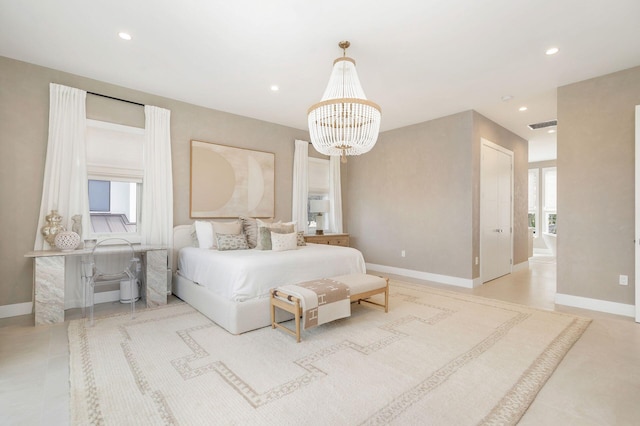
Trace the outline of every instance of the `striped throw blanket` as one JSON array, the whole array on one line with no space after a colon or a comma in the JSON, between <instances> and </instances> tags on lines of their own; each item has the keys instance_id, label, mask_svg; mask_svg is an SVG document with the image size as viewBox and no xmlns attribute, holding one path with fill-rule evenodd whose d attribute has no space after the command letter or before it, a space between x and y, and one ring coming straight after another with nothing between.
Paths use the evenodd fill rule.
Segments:
<instances>
[{"instance_id":1,"label":"striped throw blanket","mask_svg":"<svg viewBox=\"0 0 640 426\"><path fill-rule=\"evenodd\" d=\"M346 284L330 279L325 278L292 285L281 286L280 289L284 292L300 299L303 316L303 328L305 329L350 316L350 297L349 288Z\"/></svg>"}]
</instances>

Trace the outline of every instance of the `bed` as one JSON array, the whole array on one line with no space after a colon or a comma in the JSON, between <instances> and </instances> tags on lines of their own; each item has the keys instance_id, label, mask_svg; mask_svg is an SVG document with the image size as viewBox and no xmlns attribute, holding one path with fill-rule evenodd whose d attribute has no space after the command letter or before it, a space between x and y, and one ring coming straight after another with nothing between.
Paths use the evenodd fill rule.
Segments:
<instances>
[{"instance_id":1,"label":"bed","mask_svg":"<svg viewBox=\"0 0 640 426\"><path fill-rule=\"evenodd\" d=\"M319 278L357 273L366 273L365 261L360 251L353 248L318 244L308 244L293 250L280 252L255 250L217 251L193 247L191 236L191 225L179 225L174 228L173 261L173 293L231 333L238 334L271 325L269 298L269 289L282 285L293 284ZM279 320L288 319L283 312Z\"/></svg>"}]
</instances>

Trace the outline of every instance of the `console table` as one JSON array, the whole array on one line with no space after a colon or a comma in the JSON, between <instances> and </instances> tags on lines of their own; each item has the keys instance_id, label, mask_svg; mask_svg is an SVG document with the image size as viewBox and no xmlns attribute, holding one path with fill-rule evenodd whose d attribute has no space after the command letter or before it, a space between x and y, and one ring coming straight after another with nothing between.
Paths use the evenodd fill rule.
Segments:
<instances>
[{"instance_id":1,"label":"console table","mask_svg":"<svg viewBox=\"0 0 640 426\"><path fill-rule=\"evenodd\" d=\"M65 291L65 266L67 257L88 256L92 254L92 249L82 249L66 252L53 250L31 251L24 256L34 259L34 296L35 324L38 325L59 323L64 321ZM135 252L142 255L145 259L145 291L147 308L167 304L167 248L162 246L142 245L133 245ZM123 253L123 248L114 246L107 251L101 250L100 255Z\"/></svg>"},{"instance_id":2,"label":"console table","mask_svg":"<svg viewBox=\"0 0 640 426\"><path fill-rule=\"evenodd\" d=\"M343 233L336 233L332 234L312 235L305 235L304 238L306 242L320 244L336 245L348 247L350 243L350 239L349 234Z\"/></svg>"}]
</instances>

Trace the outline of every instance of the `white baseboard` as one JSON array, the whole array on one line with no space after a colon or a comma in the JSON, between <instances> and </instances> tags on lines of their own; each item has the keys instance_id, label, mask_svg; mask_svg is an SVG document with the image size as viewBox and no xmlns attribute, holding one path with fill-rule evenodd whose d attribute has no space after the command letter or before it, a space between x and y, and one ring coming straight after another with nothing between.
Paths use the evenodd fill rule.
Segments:
<instances>
[{"instance_id":1,"label":"white baseboard","mask_svg":"<svg viewBox=\"0 0 640 426\"><path fill-rule=\"evenodd\" d=\"M418 279L467 288L473 288L479 286L481 283L479 278L475 279L467 279L424 272L376 264L366 263L367 270L371 269L380 272L384 272Z\"/></svg>"},{"instance_id":2,"label":"white baseboard","mask_svg":"<svg viewBox=\"0 0 640 426\"><path fill-rule=\"evenodd\" d=\"M97 303L102 303L115 301L119 301L120 299L120 291L118 290L112 290L114 291L97 292L94 296L94 303L99 304Z\"/></svg>"},{"instance_id":3,"label":"white baseboard","mask_svg":"<svg viewBox=\"0 0 640 426\"><path fill-rule=\"evenodd\" d=\"M0 318L6 318L11 317L31 314L33 311L33 302L25 302L23 303L14 304L8 305L4 305L0 306Z\"/></svg>"},{"instance_id":4,"label":"white baseboard","mask_svg":"<svg viewBox=\"0 0 640 426\"><path fill-rule=\"evenodd\" d=\"M116 301L120 300L120 290L111 290L113 291L96 292L94 296L94 303L96 304ZM65 302L65 310L70 309L83 307L82 299L70 299Z\"/></svg>"},{"instance_id":5,"label":"white baseboard","mask_svg":"<svg viewBox=\"0 0 640 426\"><path fill-rule=\"evenodd\" d=\"M525 270L529 269L529 260L513 265L512 270L512 272L516 272L521 270Z\"/></svg>"},{"instance_id":6,"label":"white baseboard","mask_svg":"<svg viewBox=\"0 0 640 426\"><path fill-rule=\"evenodd\" d=\"M630 317L635 317L635 306L631 305L614 302L571 295L557 293L555 297L555 303L561 305L562 305L603 312Z\"/></svg>"}]
</instances>

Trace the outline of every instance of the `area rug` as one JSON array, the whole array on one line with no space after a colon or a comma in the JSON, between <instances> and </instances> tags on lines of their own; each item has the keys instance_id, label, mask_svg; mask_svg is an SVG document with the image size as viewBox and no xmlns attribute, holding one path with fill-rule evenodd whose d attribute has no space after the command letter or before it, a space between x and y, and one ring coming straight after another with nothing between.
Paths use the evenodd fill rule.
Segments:
<instances>
[{"instance_id":1,"label":"area rug","mask_svg":"<svg viewBox=\"0 0 640 426\"><path fill-rule=\"evenodd\" d=\"M559 363L588 326L590 320L556 312L544 311L504 302L399 282L392 282L389 313L368 304L352 305L352 316L303 332L301 344L284 332L268 327L234 337L186 304L178 303L137 313L133 321L127 313L99 319L92 328L83 319L69 323L71 402L72 424L139 425L252 424L295 425L422 424L435 425L516 424Z\"/></svg>"}]
</instances>

